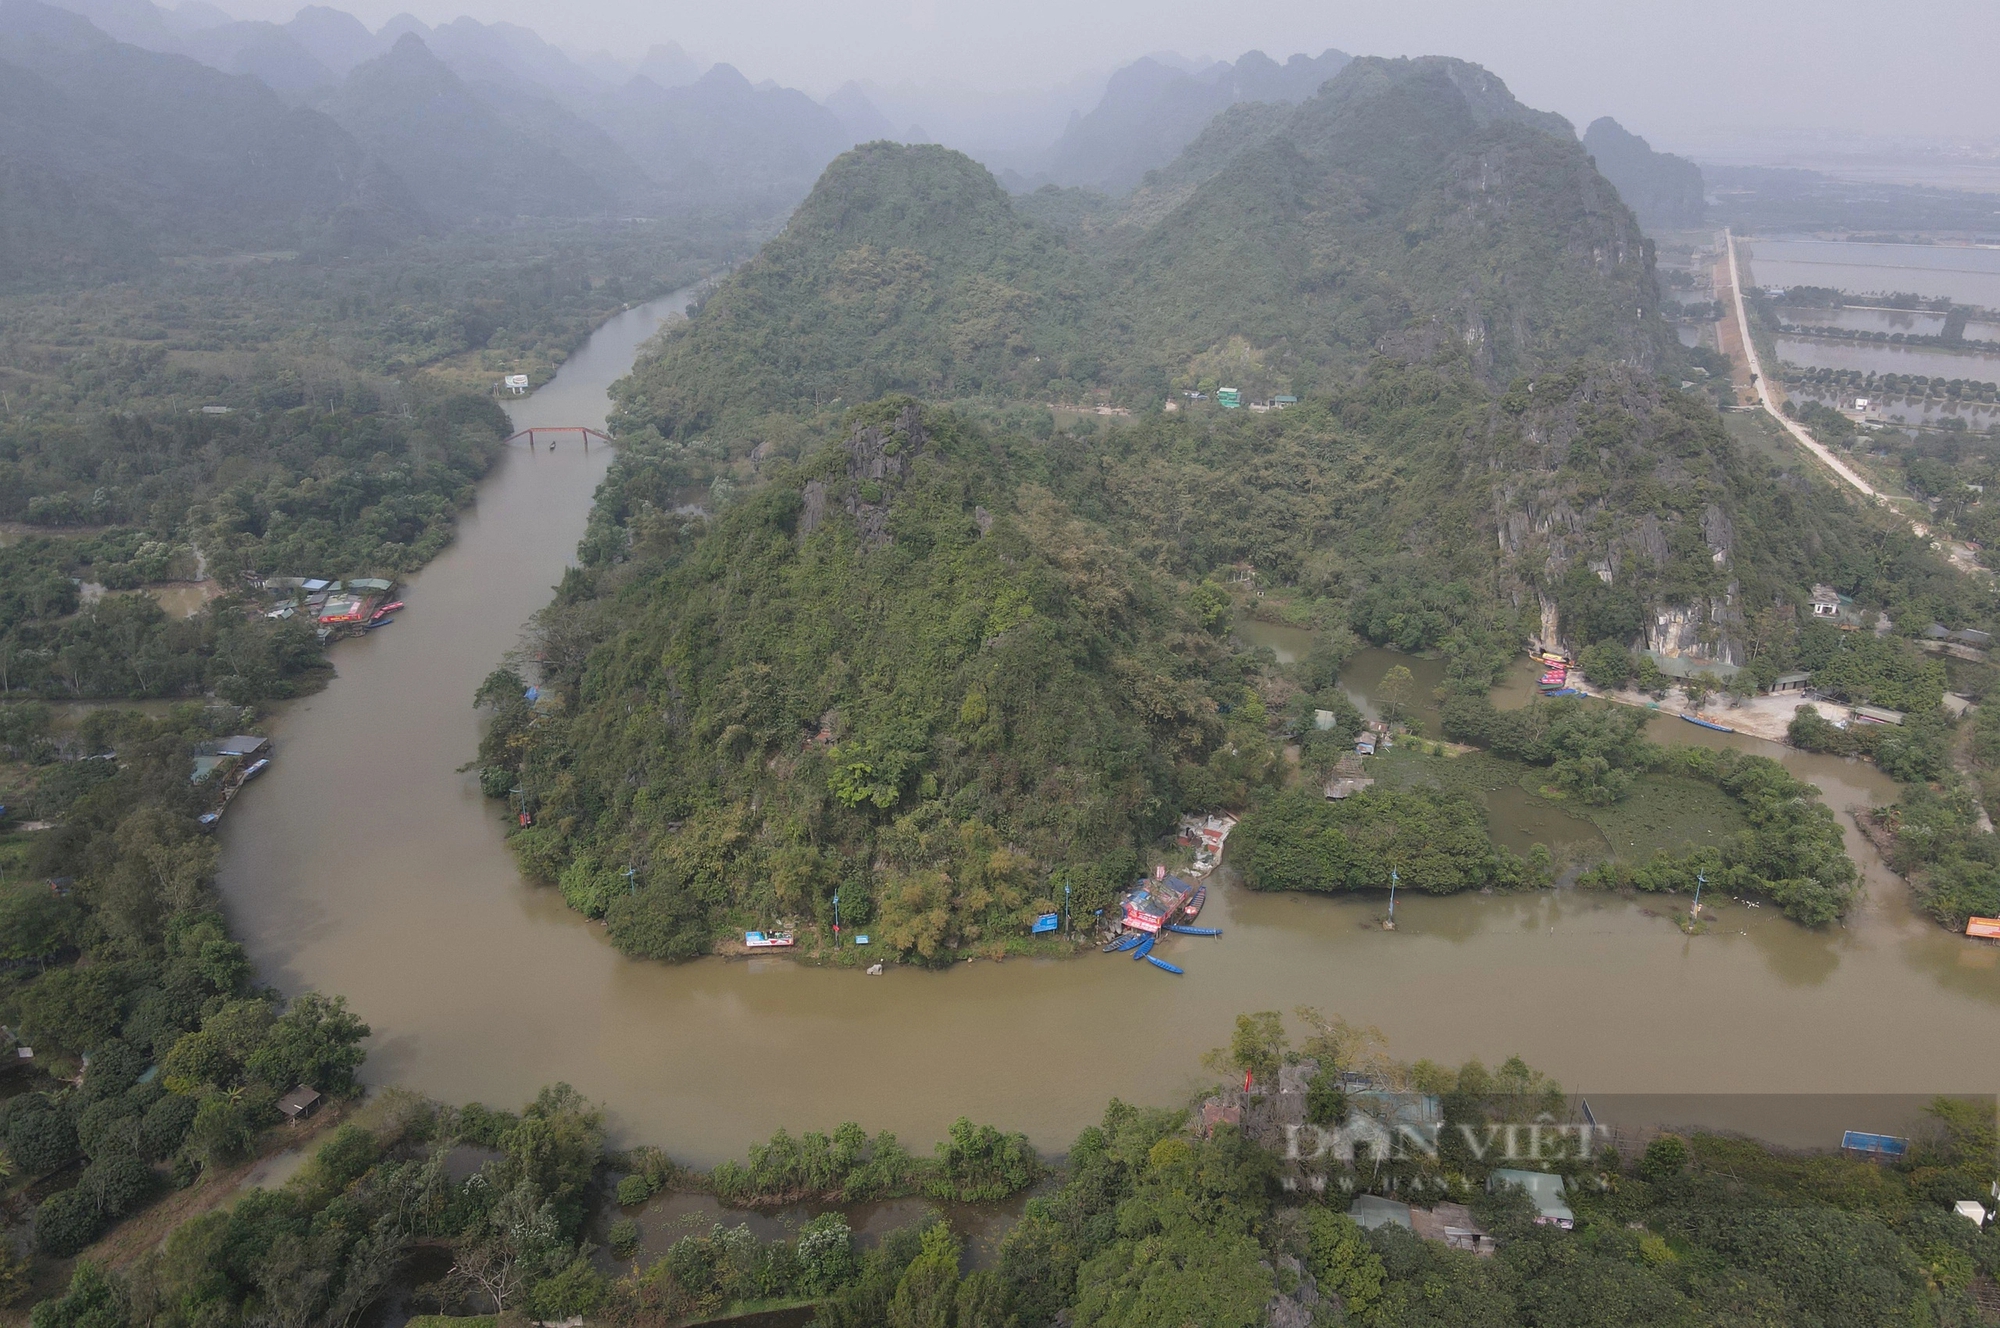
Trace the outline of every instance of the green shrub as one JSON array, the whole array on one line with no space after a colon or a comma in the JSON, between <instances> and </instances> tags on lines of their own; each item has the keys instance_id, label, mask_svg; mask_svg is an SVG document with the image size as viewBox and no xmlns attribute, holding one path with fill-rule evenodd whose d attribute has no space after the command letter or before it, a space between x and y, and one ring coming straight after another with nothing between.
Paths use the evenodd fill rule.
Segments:
<instances>
[{"instance_id":1,"label":"green shrub","mask_svg":"<svg viewBox=\"0 0 2000 1328\"><path fill-rule=\"evenodd\" d=\"M36 1245L42 1252L57 1258L66 1258L78 1253L92 1242L103 1228L104 1221L93 1198L79 1186L50 1195L37 1209L34 1222Z\"/></svg>"}]
</instances>

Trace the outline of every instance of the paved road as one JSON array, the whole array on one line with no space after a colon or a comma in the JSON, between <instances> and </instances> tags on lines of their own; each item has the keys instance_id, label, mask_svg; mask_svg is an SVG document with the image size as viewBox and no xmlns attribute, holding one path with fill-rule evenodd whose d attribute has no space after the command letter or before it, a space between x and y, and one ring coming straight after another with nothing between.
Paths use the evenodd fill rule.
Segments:
<instances>
[{"instance_id":1,"label":"paved road","mask_svg":"<svg viewBox=\"0 0 2000 1328\"><path fill-rule=\"evenodd\" d=\"M1804 427L1781 412L1772 397L1766 376L1761 368L1748 324L1733 234L1725 230L1731 291L1738 329L1754 387L1762 407L1805 448L1851 487L1879 503L1886 503L1886 499L1859 475L1811 436Z\"/></svg>"},{"instance_id":2,"label":"paved road","mask_svg":"<svg viewBox=\"0 0 2000 1328\"><path fill-rule=\"evenodd\" d=\"M1949 564L1963 573L1976 574L1983 571L1969 548L1959 542L1933 539L1929 525L1897 510L1887 495L1883 494L1811 436L1801 424L1783 414L1775 402L1758 359L1749 328L1733 234L1726 230L1727 266L1737 329L1752 382L1763 409L1809 452L1852 488L1905 519L1916 536L1931 541L1932 547L1944 554Z\"/></svg>"}]
</instances>

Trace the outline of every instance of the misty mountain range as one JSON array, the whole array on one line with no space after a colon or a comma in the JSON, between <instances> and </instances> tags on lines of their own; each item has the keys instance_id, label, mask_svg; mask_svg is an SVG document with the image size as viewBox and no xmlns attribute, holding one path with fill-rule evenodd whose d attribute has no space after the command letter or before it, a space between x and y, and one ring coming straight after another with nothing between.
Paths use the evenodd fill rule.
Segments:
<instances>
[{"instance_id":1,"label":"misty mountain range","mask_svg":"<svg viewBox=\"0 0 2000 1328\"><path fill-rule=\"evenodd\" d=\"M433 27L405 14L372 31L350 13L315 4L285 23L239 21L200 0L169 10L145 0L0 0L0 285L132 273L161 253L262 250L338 253L386 247L416 235L525 218L658 216L695 211L748 218L780 217L804 197L831 159L858 143L891 138L924 141L921 125L897 126L860 85L850 83L822 101L661 44L629 68L606 56L573 56L518 25L461 19ZM1093 108L1075 112L1053 145L1001 173L1017 193L1052 184L1123 197L1177 157L1225 110L1301 104L1350 62L1344 52L1275 60L1259 52L1205 66L1148 56L1114 73ZM1622 190L1650 169L1643 139L1603 165Z\"/></svg>"}]
</instances>

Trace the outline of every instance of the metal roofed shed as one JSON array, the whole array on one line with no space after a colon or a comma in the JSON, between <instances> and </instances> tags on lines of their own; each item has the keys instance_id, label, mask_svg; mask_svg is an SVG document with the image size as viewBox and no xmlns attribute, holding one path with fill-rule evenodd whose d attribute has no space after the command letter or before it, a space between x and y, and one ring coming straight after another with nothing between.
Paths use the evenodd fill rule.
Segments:
<instances>
[{"instance_id":1,"label":"metal roofed shed","mask_svg":"<svg viewBox=\"0 0 2000 1328\"><path fill-rule=\"evenodd\" d=\"M277 1108L288 1121L295 1123L308 1117L315 1111L321 1100L320 1092L302 1083L282 1097L277 1104Z\"/></svg>"},{"instance_id":2,"label":"metal roofed shed","mask_svg":"<svg viewBox=\"0 0 2000 1328\"><path fill-rule=\"evenodd\" d=\"M269 748L271 739L255 735L236 735L218 741L215 745L215 753L220 756L249 756L261 754Z\"/></svg>"},{"instance_id":3,"label":"metal roofed shed","mask_svg":"<svg viewBox=\"0 0 2000 1328\"><path fill-rule=\"evenodd\" d=\"M1407 1229L1413 1229L1410 1205L1378 1196L1365 1194L1355 1197L1348 1211L1350 1218L1365 1229L1376 1229L1393 1223Z\"/></svg>"},{"instance_id":4,"label":"metal roofed shed","mask_svg":"<svg viewBox=\"0 0 2000 1328\"><path fill-rule=\"evenodd\" d=\"M386 592L391 589L392 585L390 581L377 578L357 578L346 581L346 588L351 592Z\"/></svg>"},{"instance_id":5,"label":"metal roofed shed","mask_svg":"<svg viewBox=\"0 0 2000 1328\"><path fill-rule=\"evenodd\" d=\"M1801 672L1781 675L1775 679L1769 690L1772 694L1803 693L1810 683L1811 674Z\"/></svg>"},{"instance_id":6,"label":"metal roofed shed","mask_svg":"<svg viewBox=\"0 0 2000 1328\"><path fill-rule=\"evenodd\" d=\"M1513 1185L1526 1191L1537 1212L1536 1223L1554 1225L1566 1230L1574 1229L1574 1213L1563 1200L1564 1182L1561 1176L1548 1173L1513 1169L1497 1169L1490 1174L1487 1184L1488 1193L1496 1193L1502 1185Z\"/></svg>"},{"instance_id":7,"label":"metal roofed shed","mask_svg":"<svg viewBox=\"0 0 2000 1328\"><path fill-rule=\"evenodd\" d=\"M1904 712L1868 705L1855 705L1850 708L1850 715L1854 720L1880 724L1901 725L1904 720Z\"/></svg>"}]
</instances>

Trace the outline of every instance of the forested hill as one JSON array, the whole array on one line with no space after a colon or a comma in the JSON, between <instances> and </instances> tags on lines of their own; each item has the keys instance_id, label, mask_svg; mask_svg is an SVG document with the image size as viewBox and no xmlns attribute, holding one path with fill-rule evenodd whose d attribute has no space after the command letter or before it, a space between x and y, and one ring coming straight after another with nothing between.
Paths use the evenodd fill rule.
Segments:
<instances>
[{"instance_id":1,"label":"forested hill","mask_svg":"<svg viewBox=\"0 0 2000 1328\"><path fill-rule=\"evenodd\" d=\"M1649 229L1664 230L1700 226L1706 213L1705 183L1700 167L1686 158L1653 150L1645 139L1629 132L1612 117L1602 117L1588 126L1582 142L1601 172L1617 186L1621 196Z\"/></svg>"},{"instance_id":2,"label":"forested hill","mask_svg":"<svg viewBox=\"0 0 2000 1328\"><path fill-rule=\"evenodd\" d=\"M154 252L210 248L348 250L380 246L416 234L425 223L406 189L333 121L314 111L290 107L256 80L227 75L181 56L159 54L116 42L76 15L27 0L0 0L0 179L0 287L33 277L122 275L144 265Z\"/></svg>"},{"instance_id":3,"label":"forested hill","mask_svg":"<svg viewBox=\"0 0 2000 1328\"><path fill-rule=\"evenodd\" d=\"M1633 664L1635 647L1787 670L1813 584L1833 583L1899 621L1962 620L1969 586L1888 519L1736 445L1707 401L1682 389L1638 226L1562 122L1520 106L1486 71L1458 62L1359 60L1293 112L1239 106L1134 199L1130 224L1060 231L1023 217L982 167L946 149L873 143L836 160L789 226L620 386L620 447L575 568L532 633L533 679L498 673L481 694L497 713L481 752L482 784L497 797L516 789L533 823L512 840L523 862L637 954L685 958L736 928L780 924L865 926L886 951L925 962L1011 947L1054 904L1103 908L1178 812L1256 807L1302 779L1289 757L1360 723L1336 678L1356 638L1444 657L1445 690L1476 708L1531 634ZM1475 809L1422 793L1352 811L1396 821L1396 851L1425 857L1424 889L1501 888L1545 879L1547 864L1493 848ZM1308 658L1284 669L1232 637L1236 613L1277 607L1318 634ZM1261 411L1220 409L1216 385L1300 399ZM1108 429L1088 406L1107 401L1131 410Z\"/></svg>"},{"instance_id":4,"label":"forested hill","mask_svg":"<svg viewBox=\"0 0 2000 1328\"><path fill-rule=\"evenodd\" d=\"M833 162L783 233L717 291L691 322L625 384L627 411L671 434L686 435L726 419L739 421L774 412L869 400L886 392L1031 394L1048 379L1042 368L1076 352L1091 305L1105 293L1105 277L1068 251L1057 234L1022 221L993 177L969 158L944 148L878 142L855 149Z\"/></svg>"},{"instance_id":5,"label":"forested hill","mask_svg":"<svg viewBox=\"0 0 2000 1328\"><path fill-rule=\"evenodd\" d=\"M1113 239L1061 234L1024 218L981 166L942 148L873 143L835 161L779 240L737 274L628 386L626 423L677 438L898 389L936 397L1002 395L1037 400L1105 399L1156 410L1171 389L1219 375L1251 396L1296 395L1351 374L1372 356L1458 361L1491 383L1588 352L1651 369L1667 361L1672 337L1658 316L1650 251L1630 213L1590 164L1563 120L1522 107L1490 73L1457 60L1357 60L1289 115L1248 107L1227 115L1224 146L1208 134L1104 229Z\"/></svg>"},{"instance_id":6,"label":"forested hill","mask_svg":"<svg viewBox=\"0 0 2000 1328\"><path fill-rule=\"evenodd\" d=\"M1220 368L1250 396L1309 390L1330 370L1350 370L1378 351L1411 361L1462 357L1479 377L1494 381L1590 353L1652 369L1667 361L1672 336L1659 316L1651 250L1629 212L1590 164L1562 119L1523 107L1492 74L1460 60L1356 60L1264 141L1240 152L1134 243L1120 259L1119 319L1150 352L1124 365L1119 386L1134 398L1163 391L1172 377L1203 376L1203 357L1229 350Z\"/></svg>"}]
</instances>

